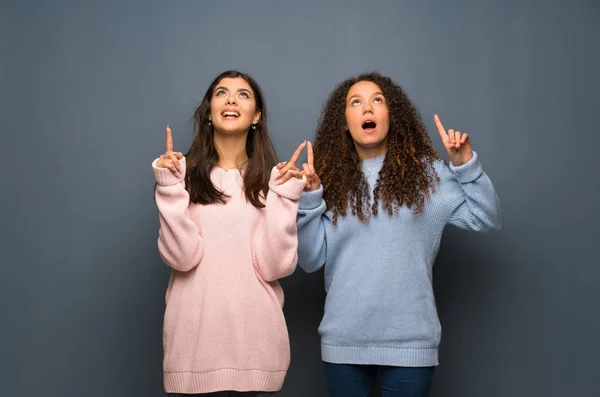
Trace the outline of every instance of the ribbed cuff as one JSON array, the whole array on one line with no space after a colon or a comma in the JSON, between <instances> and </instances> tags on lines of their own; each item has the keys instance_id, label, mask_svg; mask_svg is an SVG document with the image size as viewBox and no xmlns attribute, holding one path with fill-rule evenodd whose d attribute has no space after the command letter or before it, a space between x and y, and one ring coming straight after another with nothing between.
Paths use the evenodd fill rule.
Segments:
<instances>
[{"instance_id":1,"label":"ribbed cuff","mask_svg":"<svg viewBox=\"0 0 600 397\"><path fill-rule=\"evenodd\" d=\"M456 175L459 182L462 183L468 183L472 182L481 176L483 172L482 164L479 161L477 153L473 150L473 157L466 163L460 166L456 167L450 161L449 167L452 172Z\"/></svg>"},{"instance_id":2,"label":"ribbed cuff","mask_svg":"<svg viewBox=\"0 0 600 397\"><path fill-rule=\"evenodd\" d=\"M152 164L153 171L157 184L163 186L168 186L175 185L182 182L185 177L186 167L186 160L184 156L183 158L179 160L180 165L178 169L180 174L179 177L175 176L170 169L164 168L160 168L156 167L156 165L158 158L153 161Z\"/></svg>"},{"instance_id":3,"label":"ribbed cuff","mask_svg":"<svg viewBox=\"0 0 600 397\"><path fill-rule=\"evenodd\" d=\"M304 210L311 210L317 208L321 204L323 193L323 187L322 185L316 190L307 192L303 192L300 198L299 203L299 209Z\"/></svg>"},{"instance_id":4,"label":"ribbed cuff","mask_svg":"<svg viewBox=\"0 0 600 397\"><path fill-rule=\"evenodd\" d=\"M427 348L417 349L405 348L383 347L355 346L350 346L330 345L323 343L321 344L322 360L326 362L340 364L382 365L391 366L424 367L435 366L439 365L437 348Z\"/></svg>"},{"instance_id":5,"label":"ribbed cuff","mask_svg":"<svg viewBox=\"0 0 600 397\"><path fill-rule=\"evenodd\" d=\"M299 199L305 187L306 183L306 178L304 177L301 179L295 178L291 178L287 181L281 185L277 185L277 179L278 171L277 167L273 167L271 174L271 177L269 183L269 188L278 195L295 201Z\"/></svg>"}]
</instances>

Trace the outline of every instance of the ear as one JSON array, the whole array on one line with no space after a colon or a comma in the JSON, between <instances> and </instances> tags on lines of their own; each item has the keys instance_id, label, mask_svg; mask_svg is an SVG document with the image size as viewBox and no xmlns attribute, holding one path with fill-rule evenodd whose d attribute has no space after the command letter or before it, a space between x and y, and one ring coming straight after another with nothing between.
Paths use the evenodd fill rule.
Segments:
<instances>
[{"instance_id":1,"label":"ear","mask_svg":"<svg viewBox=\"0 0 600 397\"><path fill-rule=\"evenodd\" d=\"M262 114L259 110L255 115L253 119L252 124L257 124L261 117Z\"/></svg>"}]
</instances>

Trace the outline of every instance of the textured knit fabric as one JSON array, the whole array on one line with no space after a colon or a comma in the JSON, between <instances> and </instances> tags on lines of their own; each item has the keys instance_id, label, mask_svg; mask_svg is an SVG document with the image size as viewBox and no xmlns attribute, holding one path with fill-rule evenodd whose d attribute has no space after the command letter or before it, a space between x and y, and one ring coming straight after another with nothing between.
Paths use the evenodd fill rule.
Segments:
<instances>
[{"instance_id":1,"label":"textured knit fabric","mask_svg":"<svg viewBox=\"0 0 600 397\"><path fill-rule=\"evenodd\" d=\"M163 362L165 391L175 393L205 393L224 390L243 391L276 391L281 388L290 362L289 340L283 312L283 292L277 280L293 273L297 262L296 216L298 201L305 184L303 180L293 178L281 185L275 185L276 168L272 172L265 208L256 208L245 198L241 171L215 167L211 174L212 184L230 197L225 204L198 205L190 202L188 192L184 189L185 159L180 160L179 178L172 174L170 170L156 167L156 159L152 165L157 184L155 197L159 212L160 224L158 246L161 257L172 269L166 295L163 336L164 358Z\"/></svg>"},{"instance_id":2,"label":"textured knit fabric","mask_svg":"<svg viewBox=\"0 0 600 397\"><path fill-rule=\"evenodd\" d=\"M325 284L327 293L323 320L320 327L322 360L329 363L364 364L419 367L438 365L438 348L441 332L432 286L432 267L438 251L444 227L449 223L464 229L484 231L500 228L500 214L499 201L490 179L483 171L476 152L473 159L458 168L436 160L434 167L440 179L435 192L425 204L424 210L417 215L403 205L398 213L390 216L380 205L378 216L371 216L369 224L364 224L355 216L339 217L335 227L332 223L332 212L326 210L322 189L302 194L298 211L299 266L308 272L315 272L325 264ZM386 155L362 161L363 172L372 191Z\"/></svg>"}]
</instances>

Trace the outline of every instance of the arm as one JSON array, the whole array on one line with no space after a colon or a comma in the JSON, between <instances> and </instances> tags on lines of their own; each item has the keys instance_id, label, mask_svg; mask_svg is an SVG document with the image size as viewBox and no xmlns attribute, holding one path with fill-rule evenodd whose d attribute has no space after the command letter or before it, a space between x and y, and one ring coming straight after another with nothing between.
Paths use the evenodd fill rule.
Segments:
<instances>
[{"instance_id":1,"label":"arm","mask_svg":"<svg viewBox=\"0 0 600 397\"><path fill-rule=\"evenodd\" d=\"M451 196L457 200L456 206L451 216L450 223L463 229L478 231L489 231L501 229L501 215L499 199L490 179L484 172L476 152L473 152L473 157L466 163L458 167L450 164L448 171L447 167L443 172L452 172L448 179L449 187L453 193Z\"/></svg>"},{"instance_id":2,"label":"arm","mask_svg":"<svg viewBox=\"0 0 600 397\"><path fill-rule=\"evenodd\" d=\"M321 184L317 190L302 193L299 204L297 223L298 231L298 265L305 271L309 273L315 272L321 268L325 263L327 251L327 245L324 225L322 217L326 210L326 204L322 197L323 193L323 188Z\"/></svg>"},{"instance_id":3,"label":"arm","mask_svg":"<svg viewBox=\"0 0 600 397\"><path fill-rule=\"evenodd\" d=\"M186 166L185 158L181 158L177 176L174 175L170 169L156 167L157 158L153 163L153 170L157 183L155 198L159 212L160 225L158 243L159 252L164 262L176 270L184 272L195 268L201 261L204 251L204 242L194 222L189 216L189 195L184 186L184 182Z\"/></svg>"},{"instance_id":4,"label":"arm","mask_svg":"<svg viewBox=\"0 0 600 397\"><path fill-rule=\"evenodd\" d=\"M298 205L298 200L305 186L305 179L292 178L281 184L277 184L278 169L274 167L272 171L269 186L270 190L266 200L265 218L260 227L254 234L253 249L253 262L258 274L264 281L269 282L288 276L294 272L297 262L297 248L298 244L296 222L296 216Z\"/></svg>"}]
</instances>

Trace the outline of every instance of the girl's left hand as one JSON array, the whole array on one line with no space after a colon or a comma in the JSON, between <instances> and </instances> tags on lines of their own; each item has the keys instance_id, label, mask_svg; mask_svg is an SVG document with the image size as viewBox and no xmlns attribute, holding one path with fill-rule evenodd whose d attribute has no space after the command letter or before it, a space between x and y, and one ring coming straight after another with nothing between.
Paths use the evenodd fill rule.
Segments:
<instances>
[{"instance_id":1,"label":"girl's left hand","mask_svg":"<svg viewBox=\"0 0 600 397\"><path fill-rule=\"evenodd\" d=\"M448 154L453 165L457 167L466 163L473 157L473 153L468 134L453 130L454 129L449 129L447 133L438 115L434 114L434 119L444 146Z\"/></svg>"},{"instance_id":2,"label":"girl's left hand","mask_svg":"<svg viewBox=\"0 0 600 397\"><path fill-rule=\"evenodd\" d=\"M288 180L293 177L298 179L302 179L303 175L301 171L297 168L295 164L298 160L302 152L306 145L306 141L304 141L297 149L293 155L289 162L286 162L277 164L277 168L279 171L277 184L279 185L284 183Z\"/></svg>"}]
</instances>

